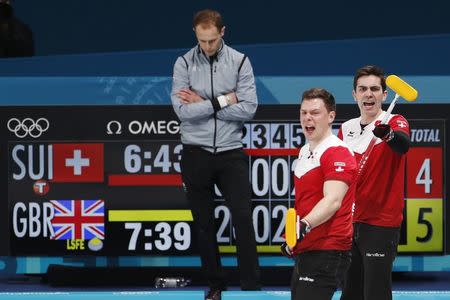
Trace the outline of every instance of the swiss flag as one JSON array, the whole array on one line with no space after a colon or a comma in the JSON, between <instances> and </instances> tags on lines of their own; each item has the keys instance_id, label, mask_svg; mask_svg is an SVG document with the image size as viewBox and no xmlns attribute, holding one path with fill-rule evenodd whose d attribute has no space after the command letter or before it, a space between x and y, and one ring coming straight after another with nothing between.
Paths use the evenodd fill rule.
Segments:
<instances>
[{"instance_id":1,"label":"swiss flag","mask_svg":"<svg viewBox=\"0 0 450 300\"><path fill-rule=\"evenodd\" d=\"M90 144L53 144L53 182L104 182L104 144L92 143Z\"/></svg>"}]
</instances>

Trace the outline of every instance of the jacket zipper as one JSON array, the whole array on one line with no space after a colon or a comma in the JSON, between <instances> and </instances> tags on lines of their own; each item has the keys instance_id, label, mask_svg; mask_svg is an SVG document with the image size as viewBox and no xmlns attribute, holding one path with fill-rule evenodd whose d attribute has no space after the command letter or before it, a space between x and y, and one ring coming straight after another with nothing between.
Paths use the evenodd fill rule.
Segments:
<instances>
[{"instance_id":1,"label":"jacket zipper","mask_svg":"<svg viewBox=\"0 0 450 300\"><path fill-rule=\"evenodd\" d=\"M214 59L209 58L210 64L210 69L211 87L211 99L214 99L215 95L214 97L213 79L213 65ZM213 153L216 154L216 142L217 128L217 124L216 111L214 114L214 128L213 147Z\"/></svg>"}]
</instances>

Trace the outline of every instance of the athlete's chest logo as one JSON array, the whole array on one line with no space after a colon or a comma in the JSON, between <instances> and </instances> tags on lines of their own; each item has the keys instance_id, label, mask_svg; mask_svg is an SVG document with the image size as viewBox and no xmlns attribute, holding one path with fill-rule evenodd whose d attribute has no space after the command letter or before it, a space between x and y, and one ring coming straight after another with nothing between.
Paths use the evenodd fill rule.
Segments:
<instances>
[{"instance_id":1,"label":"athlete's chest logo","mask_svg":"<svg viewBox=\"0 0 450 300\"><path fill-rule=\"evenodd\" d=\"M344 170L343 166L344 167L346 166L345 162L334 162L334 166L336 167L335 170L337 172L343 172Z\"/></svg>"}]
</instances>

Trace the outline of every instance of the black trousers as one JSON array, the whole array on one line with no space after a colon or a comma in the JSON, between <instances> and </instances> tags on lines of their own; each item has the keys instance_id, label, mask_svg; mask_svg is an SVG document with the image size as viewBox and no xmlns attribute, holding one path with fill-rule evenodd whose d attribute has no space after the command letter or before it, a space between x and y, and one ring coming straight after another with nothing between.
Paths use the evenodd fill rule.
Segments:
<instances>
[{"instance_id":1,"label":"black trousers","mask_svg":"<svg viewBox=\"0 0 450 300\"><path fill-rule=\"evenodd\" d=\"M251 191L249 181L249 162L248 157L242 149L231 150L214 154L198 147L184 145L181 164L182 170L182 176L188 199L194 219L194 228L197 240L203 269L208 279L210 288L226 289L226 277L220 261L214 219L214 183L220 189L230 210L235 231L236 239L238 265L242 290L257 290L261 288L259 265L256 248L255 234L252 220L251 207Z\"/></svg>"},{"instance_id":2,"label":"black trousers","mask_svg":"<svg viewBox=\"0 0 450 300\"><path fill-rule=\"evenodd\" d=\"M291 300L328 300L332 299L334 293L338 287L342 287L345 280L345 276L351 260L350 251L324 250L312 251L302 253L297 256L291 281Z\"/></svg>"},{"instance_id":3,"label":"black trousers","mask_svg":"<svg viewBox=\"0 0 450 300\"><path fill-rule=\"evenodd\" d=\"M397 254L397 247L399 242L400 232L400 227L383 227L360 223L354 223L354 233L352 251L352 262L348 272L342 295L341 300L392 300L392 275L391 277L393 263Z\"/></svg>"}]
</instances>

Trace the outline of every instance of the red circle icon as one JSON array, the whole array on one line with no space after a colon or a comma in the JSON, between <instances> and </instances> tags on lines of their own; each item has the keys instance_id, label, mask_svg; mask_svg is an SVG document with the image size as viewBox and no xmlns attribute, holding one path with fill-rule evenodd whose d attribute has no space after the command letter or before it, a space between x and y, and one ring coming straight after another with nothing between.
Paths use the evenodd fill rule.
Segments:
<instances>
[{"instance_id":1,"label":"red circle icon","mask_svg":"<svg viewBox=\"0 0 450 300\"><path fill-rule=\"evenodd\" d=\"M50 187L48 182L44 180L37 180L33 185L33 189L35 193L36 194L42 196L46 195L49 191Z\"/></svg>"}]
</instances>

